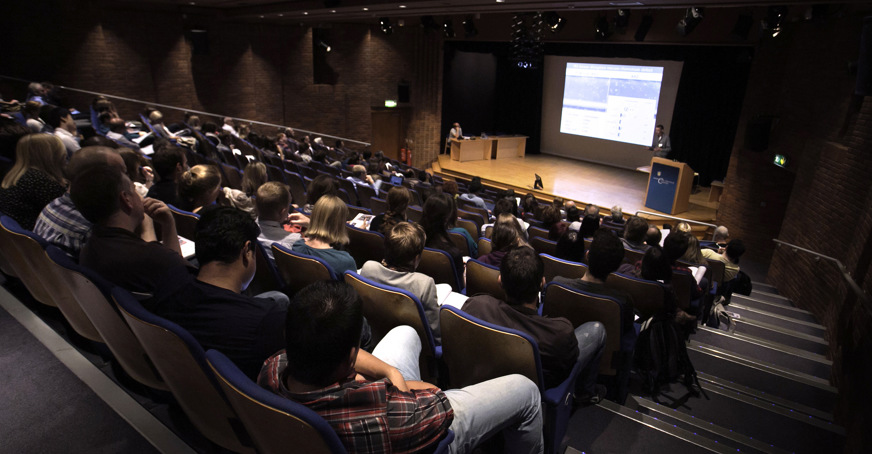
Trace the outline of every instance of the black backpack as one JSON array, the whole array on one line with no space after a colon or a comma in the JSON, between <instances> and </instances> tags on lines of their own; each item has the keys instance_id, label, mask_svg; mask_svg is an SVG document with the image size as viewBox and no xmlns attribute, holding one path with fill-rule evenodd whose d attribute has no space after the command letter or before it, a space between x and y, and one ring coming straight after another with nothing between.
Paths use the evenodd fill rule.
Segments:
<instances>
[{"instance_id":1,"label":"black backpack","mask_svg":"<svg viewBox=\"0 0 872 454\"><path fill-rule=\"evenodd\" d=\"M658 397L662 386L676 382L681 378L690 395L697 396L701 393L708 399L700 385L694 368L688 355L684 335L671 314L663 314L652 317L644 323L637 339L633 360L634 368L642 380L645 391L650 393L654 402L661 403Z\"/></svg>"}]
</instances>

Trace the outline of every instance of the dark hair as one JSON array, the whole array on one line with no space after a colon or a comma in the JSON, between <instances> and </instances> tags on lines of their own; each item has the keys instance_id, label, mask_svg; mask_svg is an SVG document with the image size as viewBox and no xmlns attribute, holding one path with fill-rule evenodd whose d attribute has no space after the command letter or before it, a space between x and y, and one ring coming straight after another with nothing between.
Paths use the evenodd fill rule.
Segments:
<instances>
[{"instance_id":1,"label":"dark hair","mask_svg":"<svg viewBox=\"0 0 872 454\"><path fill-rule=\"evenodd\" d=\"M338 185L333 177L329 175L320 175L311 181L307 189L306 196L306 203L313 206L323 195L333 195L338 197L339 191Z\"/></svg>"},{"instance_id":2,"label":"dark hair","mask_svg":"<svg viewBox=\"0 0 872 454\"><path fill-rule=\"evenodd\" d=\"M651 246L657 245L659 246L662 236L660 229L653 225L648 228L646 232L645 243Z\"/></svg>"},{"instance_id":3,"label":"dark hair","mask_svg":"<svg viewBox=\"0 0 872 454\"><path fill-rule=\"evenodd\" d=\"M445 193L451 194L452 196L458 194L458 187L456 181L450 180L445 180L442 185L442 191Z\"/></svg>"},{"instance_id":4,"label":"dark hair","mask_svg":"<svg viewBox=\"0 0 872 454\"><path fill-rule=\"evenodd\" d=\"M566 209L566 218L567 222L577 222L581 221L579 209L575 206L571 206Z\"/></svg>"},{"instance_id":5,"label":"dark hair","mask_svg":"<svg viewBox=\"0 0 872 454\"><path fill-rule=\"evenodd\" d=\"M117 168L104 164L93 166L79 173L73 181L70 187L70 196L76 207L87 220L95 224L101 223L120 210L120 194L132 184L126 176Z\"/></svg>"},{"instance_id":6,"label":"dark hair","mask_svg":"<svg viewBox=\"0 0 872 454\"><path fill-rule=\"evenodd\" d=\"M501 284L507 296L507 303L514 305L528 303L535 300L539 294L544 274L544 264L540 257L530 248L522 247L511 250L502 260L500 267L500 274Z\"/></svg>"},{"instance_id":7,"label":"dark hair","mask_svg":"<svg viewBox=\"0 0 872 454\"><path fill-rule=\"evenodd\" d=\"M405 221L406 217L406 211L412 199L412 195L408 188L401 186L395 186L388 191L387 200L388 207L384 214L381 229L381 233L387 234L394 226L401 222Z\"/></svg>"},{"instance_id":8,"label":"dark hair","mask_svg":"<svg viewBox=\"0 0 872 454\"><path fill-rule=\"evenodd\" d=\"M15 159L17 142L22 137L30 133L30 130L25 126L10 118L0 117L0 156L6 157L14 161Z\"/></svg>"},{"instance_id":9,"label":"dark hair","mask_svg":"<svg viewBox=\"0 0 872 454\"><path fill-rule=\"evenodd\" d=\"M499 214L504 213L514 214L514 201L507 198L501 198L497 200L496 199L493 210L493 214L496 218Z\"/></svg>"},{"instance_id":10,"label":"dark hair","mask_svg":"<svg viewBox=\"0 0 872 454\"><path fill-rule=\"evenodd\" d=\"M738 264L740 257L744 254L746 250L743 241L739 239L734 239L727 244L726 251L727 256L733 261Z\"/></svg>"},{"instance_id":11,"label":"dark hair","mask_svg":"<svg viewBox=\"0 0 872 454\"><path fill-rule=\"evenodd\" d=\"M115 149L120 149L121 145L114 141L106 137L98 135L94 135L80 142L80 147L83 148L94 146L101 146L110 148Z\"/></svg>"},{"instance_id":12,"label":"dark hair","mask_svg":"<svg viewBox=\"0 0 872 454\"><path fill-rule=\"evenodd\" d=\"M423 207L423 212L420 224L424 229L427 239L426 246L446 250L454 247L447 230L452 211L453 199L449 195L437 193L428 198Z\"/></svg>"},{"instance_id":13,"label":"dark hair","mask_svg":"<svg viewBox=\"0 0 872 454\"><path fill-rule=\"evenodd\" d=\"M659 245L652 245L645 253L641 262L641 278L654 281L662 281L665 283L670 283L672 276L672 269L668 258Z\"/></svg>"},{"instance_id":14,"label":"dark hair","mask_svg":"<svg viewBox=\"0 0 872 454\"><path fill-rule=\"evenodd\" d=\"M201 130L204 134L207 133L216 133L218 130L218 125L214 122L210 121L206 122L202 125Z\"/></svg>"},{"instance_id":15,"label":"dark hair","mask_svg":"<svg viewBox=\"0 0 872 454\"><path fill-rule=\"evenodd\" d=\"M607 229L598 229L595 234L588 253L588 258L589 272L596 278L604 281L609 274L617 270L623 260L625 252L622 241L611 231Z\"/></svg>"},{"instance_id":16,"label":"dark hair","mask_svg":"<svg viewBox=\"0 0 872 454\"><path fill-rule=\"evenodd\" d=\"M124 162L126 169L126 173L131 180L135 182L144 183L145 181L145 175L141 169L143 166L148 165L148 161L142 155L131 149L127 148L117 150Z\"/></svg>"},{"instance_id":17,"label":"dark hair","mask_svg":"<svg viewBox=\"0 0 872 454\"><path fill-rule=\"evenodd\" d=\"M297 381L308 385L325 386L335 379L338 367L347 361L352 350L359 347L363 322L362 302L356 291L348 284L337 281L317 281L297 292L288 308L285 328L286 350L288 366L284 371Z\"/></svg>"},{"instance_id":18,"label":"dark hair","mask_svg":"<svg viewBox=\"0 0 872 454\"><path fill-rule=\"evenodd\" d=\"M468 187L468 192L474 194L480 193L482 189L482 185L480 177L473 177L470 182L469 186Z\"/></svg>"},{"instance_id":19,"label":"dark hair","mask_svg":"<svg viewBox=\"0 0 872 454\"><path fill-rule=\"evenodd\" d=\"M523 198L521 202L521 208L524 213L531 213L536 214L536 210L538 210L538 202L534 194L528 192Z\"/></svg>"},{"instance_id":20,"label":"dark hair","mask_svg":"<svg viewBox=\"0 0 872 454\"><path fill-rule=\"evenodd\" d=\"M400 222L392 227L390 230L385 230L385 262L388 266L400 268L405 268L410 271L413 270L415 260L424 250L426 237L423 228L419 225L406 222Z\"/></svg>"},{"instance_id":21,"label":"dark hair","mask_svg":"<svg viewBox=\"0 0 872 454\"><path fill-rule=\"evenodd\" d=\"M176 169L177 165L184 165L185 159L185 154L182 149L174 146L159 148L152 157L152 166L158 177L162 180L171 180Z\"/></svg>"},{"instance_id":22,"label":"dark hair","mask_svg":"<svg viewBox=\"0 0 872 454\"><path fill-rule=\"evenodd\" d=\"M583 238L589 238L593 237L594 233L599 229L600 225L600 218L595 215L591 215L587 214L589 215L585 215L581 222L581 226L579 232Z\"/></svg>"},{"instance_id":23,"label":"dark hair","mask_svg":"<svg viewBox=\"0 0 872 454\"><path fill-rule=\"evenodd\" d=\"M234 207L216 206L207 207L201 211L201 218L196 222L195 239L195 250L197 258L201 265L216 261L224 263L231 263L235 261L245 246L245 242L251 242L251 248L257 243L260 230L251 215Z\"/></svg>"},{"instance_id":24,"label":"dark hair","mask_svg":"<svg viewBox=\"0 0 872 454\"><path fill-rule=\"evenodd\" d=\"M506 251L518 245L520 239L522 235L520 228L516 219L511 213L501 213L494 222L492 234L492 247L493 251Z\"/></svg>"},{"instance_id":25,"label":"dark hair","mask_svg":"<svg viewBox=\"0 0 872 454\"><path fill-rule=\"evenodd\" d=\"M555 257L576 262L580 262L584 261L584 243L583 239L578 232L570 229L565 229L565 230L558 240L555 248Z\"/></svg>"},{"instance_id":26,"label":"dark hair","mask_svg":"<svg viewBox=\"0 0 872 454\"><path fill-rule=\"evenodd\" d=\"M639 243L644 242L648 227L648 222L644 219L638 216L632 216L627 222L624 234L624 238L630 242L635 243Z\"/></svg>"},{"instance_id":27,"label":"dark hair","mask_svg":"<svg viewBox=\"0 0 872 454\"><path fill-rule=\"evenodd\" d=\"M538 216L543 225L543 227L549 230L557 223L561 221L561 217L560 213L558 209L552 205L546 205L542 210L540 215Z\"/></svg>"},{"instance_id":28,"label":"dark hair","mask_svg":"<svg viewBox=\"0 0 872 454\"><path fill-rule=\"evenodd\" d=\"M690 242L689 238L690 234L676 230L672 230L665 240L663 246L664 252L668 259L670 264L672 264L684 255L689 246Z\"/></svg>"},{"instance_id":29,"label":"dark hair","mask_svg":"<svg viewBox=\"0 0 872 454\"><path fill-rule=\"evenodd\" d=\"M70 114L70 110L60 107L55 107L48 113L46 121L48 124L54 128L58 128L61 124L61 120L65 118Z\"/></svg>"}]
</instances>

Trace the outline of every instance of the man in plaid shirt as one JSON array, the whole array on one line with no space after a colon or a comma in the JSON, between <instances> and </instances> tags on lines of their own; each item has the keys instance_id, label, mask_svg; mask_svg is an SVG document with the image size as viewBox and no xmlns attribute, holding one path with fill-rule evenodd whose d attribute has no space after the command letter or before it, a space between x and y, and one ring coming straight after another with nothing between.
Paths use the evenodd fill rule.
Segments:
<instances>
[{"instance_id":1,"label":"man in plaid shirt","mask_svg":"<svg viewBox=\"0 0 872 454\"><path fill-rule=\"evenodd\" d=\"M350 453L396 453L415 452L434 447L450 429L456 434L450 450L455 453L471 452L480 442L501 431L506 439L506 452L541 453L543 449L541 403L537 386L521 375L506 376L456 390L442 391L435 386L421 381L418 366L421 343L414 329L403 325L390 331L370 355L359 348L363 316L360 299L352 287L340 282L317 282L299 292L289 308L286 323L287 349L267 360L258 378L260 385L276 393L301 403L320 414L336 431Z\"/></svg>"}]
</instances>

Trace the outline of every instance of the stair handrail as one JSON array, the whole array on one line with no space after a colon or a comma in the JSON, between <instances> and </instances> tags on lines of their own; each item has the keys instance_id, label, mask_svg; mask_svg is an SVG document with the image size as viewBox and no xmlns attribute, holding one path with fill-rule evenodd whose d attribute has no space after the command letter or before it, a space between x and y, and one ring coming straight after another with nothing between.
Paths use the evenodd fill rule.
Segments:
<instances>
[{"instance_id":1,"label":"stair handrail","mask_svg":"<svg viewBox=\"0 0 872 454\"><path fill-rule=\"evenodd\" d=\"M221 118L231 118L237 121L283 129L289 126L281 125L236 117L201 111L141 100L103 93L80 89L60 85L56 85L56 87L66 90L121 100L129 102L138 103L148 106L153 106L197 114ZM371 143L321 133L297 128L292 128L293 130L325 138L337 139L347 143L353 143L362 145L368 147ZM0 79L6 79L25 83L29 83L30 81L14 77L0 75Z\"/></svg>"},{"instance_id":2,"label":"stair handrail","mask_svg":"<svg viewBox=\"0 0 872 454\"><path fill-rule=\"evenodd\" d=\"M779 246L783 245L792 248L793 252L801 251L815 256L818 260L821 259L834 263L839 270L847 284L862 301L864 309L872 316L872 306L870 306L870 299L868 295L855 281L848 271L846 266L838 259L797 245L773 238L772 240Z\"/></svg>"},{"instance_id":3,"label":"stair handrail","mask_svg":"<svg viewBox=\"0 0 872 454\"><path fill-rule=\"evenodd\" d=\"M696 224L702 225L708 227L717 228L717 225L700 221L693 220L667 215L661 213L657 213L643 210L637 210L635 214L637 216L640 214L645 214L647 215L659 217Z\"/></svg>"}]
</instances>

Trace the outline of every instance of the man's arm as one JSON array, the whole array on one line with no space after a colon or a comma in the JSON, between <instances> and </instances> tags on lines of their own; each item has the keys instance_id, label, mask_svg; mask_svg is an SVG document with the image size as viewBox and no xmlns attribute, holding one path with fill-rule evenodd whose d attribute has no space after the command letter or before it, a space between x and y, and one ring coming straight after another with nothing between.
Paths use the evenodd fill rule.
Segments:
<instances>
[{"instance_id":1,"label":"man's arm","mask_svg":"<svg viewBox=\"0 0 872 454\"><path fill-rule=\"evenodd\" d=\"M358 373L375 380L387 378L391 381L393 385L402 391L408 391L409 388L399 370L392 366L386 363L369 353L359 349L355 365L355 369Z\"/></svg>"},{"instance_id":2,"label":"man's arm","mask_svg":"<svg viewBox=\"0 0 872 454\"><path fill-rule=\"evenodd\" d=\"M160 240L163 245L173 250L182 256L176 228L173 216L171 211L165 203L156 199L148 198L143 198L143 204L146 215L161 226L161 236ZM156 237L153 227L149 233L146 228L143 229L142 238L146 241L154 241ZM145 227L146 222L142 223Z\"/></svg>"}]
</instances>

